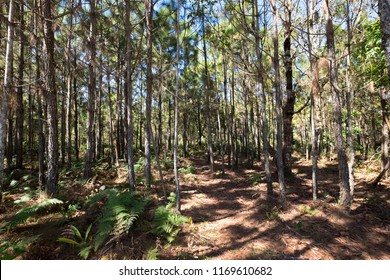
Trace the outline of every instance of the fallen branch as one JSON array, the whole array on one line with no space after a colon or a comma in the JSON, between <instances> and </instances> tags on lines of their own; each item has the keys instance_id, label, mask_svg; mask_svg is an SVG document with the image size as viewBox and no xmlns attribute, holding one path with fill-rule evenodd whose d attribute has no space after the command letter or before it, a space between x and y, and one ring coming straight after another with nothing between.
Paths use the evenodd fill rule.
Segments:
<instances>
[{"instance_id":1,"label":"fallen branch","mask_svg":"<svg viewBox=\"0 0 390 280\"><path fill-rule=\"evenodd\" d=\"M380 181L381 181L382 177L383 177L390 167L390 162L389 160L378 176L370 183L369 182L370 187L374 187L377 186Z\"/></svg>"}]
</instances>

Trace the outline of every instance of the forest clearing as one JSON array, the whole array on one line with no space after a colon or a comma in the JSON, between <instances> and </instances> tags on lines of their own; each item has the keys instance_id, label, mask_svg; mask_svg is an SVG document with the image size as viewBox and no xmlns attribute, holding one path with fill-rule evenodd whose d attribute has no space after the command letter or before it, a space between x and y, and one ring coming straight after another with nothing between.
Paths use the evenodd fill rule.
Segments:
<instances>
[{"instance_id":1,"label":"forest clearing","mask_svg":"<svg viewBox=\"0 0 390 280\"><path fill-rule=\"evenodd\" d=\"M176 0L70 0L9 0L0 2L0 202L0 259L31 260L65 259L70 260L260 260L390 260L390 179L389 175L390 83L390 4L388 0L297 0Z\"/></svg>"}]
</instances>

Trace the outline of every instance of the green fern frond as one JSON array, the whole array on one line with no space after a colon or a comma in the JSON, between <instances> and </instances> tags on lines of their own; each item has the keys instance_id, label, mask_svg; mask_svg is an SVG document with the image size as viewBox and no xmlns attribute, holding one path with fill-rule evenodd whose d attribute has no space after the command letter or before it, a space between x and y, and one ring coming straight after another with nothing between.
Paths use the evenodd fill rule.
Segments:
<instances>
[{"instance_id":1,"label":"green fern frond","mask_svg":"<svg viewBox=\"0 0 390 280\"><path fill-rule=\"evenodd\" d=\"M139 217L144 211L146 206L150 203L150 200L136 192L128 192L120 193L118 190L112 189L111 190L103 191L92 197L87 201L87 205L90 205L102 200L105 197L107 200L98 223L97 234L96 232L94 248L96 250L101 246L110 235L120 235L127 232L132 228Z\"/></svg>"},{"instance_id":2,"label":"green fern frond","mask_svg":"<svg viewBox=\"0 0 390 280\"><path fill-rule=\"evenodd\" d=\"M51 206L56 205L63 204L63 202L62 201L55 198L50 198L52 199L47 199L43 201L38 204L27 207L25 207L19 210L15 215L9 222L5 224L5 227L9 230L14 228L18 225L23 223L27 221L28 219L36 214L40 211L49 209Z\"/></svg>"}]
</instances>

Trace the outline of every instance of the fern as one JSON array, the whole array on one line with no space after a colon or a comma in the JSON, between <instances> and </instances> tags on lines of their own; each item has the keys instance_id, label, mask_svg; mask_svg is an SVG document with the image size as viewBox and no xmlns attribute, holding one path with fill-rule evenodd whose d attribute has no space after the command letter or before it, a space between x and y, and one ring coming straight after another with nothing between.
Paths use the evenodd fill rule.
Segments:
<instances>
[{"instance_id":1,"label":"fern","mask_svg":"<svg viewBox=\"0 0 390 280\"><path fill-rule=\"evenodd\" d=\"M16 226L25 222L31 217L38 213L39 212L45 210L50 210L48 209L54 205L64 204L63 203L62 201L55 198L50 198L52 199L47 199L43 201L38 204L26 207L23 208L18 211L15 215L9 222L5 224L5 227L9 230L15 228Z\"/></svg>"},{"instance_id":2,"label":"fern","mask_svg":"<svg viewBox=\"0 0 390 280\"><path fill-rule=\"evenodd\" d=\"M121 193L115 189L109 189L99 193L87 201L87 205L93 204L105 198L107 199L105 206L102 212L102 216L99 218L97 232L95 238L94 250L96 250L104 243L108 236L113 235L120 235L128 232L132 227L139 217L144 211L145 207L150 203L149 199L135 192L129 192Z\"/></svg>"},{"instance_id":3,"label":"fern","mask_svg":"<svg viewBox=\"0 0 390 280\"><path fill-rule=\"evenodd\" d=\"M160 206L155 210L153 220L154 227L151 232L164 238L168 243L172 243L176 238L181 229L180 226L184 223L188 223L189 219L176 212L174 208L176 197L172 192L168 199L169 203L165 206Z\"/></svg>"}]
</instances>

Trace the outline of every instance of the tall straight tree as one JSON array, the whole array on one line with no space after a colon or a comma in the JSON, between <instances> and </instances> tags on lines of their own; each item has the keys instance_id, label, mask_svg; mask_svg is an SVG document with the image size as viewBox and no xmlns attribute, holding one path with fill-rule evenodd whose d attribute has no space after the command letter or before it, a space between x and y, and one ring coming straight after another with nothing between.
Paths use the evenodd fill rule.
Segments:
<instances>
[{"instance_id":1,"label":"tall straight tree","mask_svg":"<svg viewBox=\"0 0 390 280\"><path fill-rule=\"evenodd\" d=\"M125 86L124 92L127 97L127 102L126 106L127 110L127 148L128 174L130 191L135 191L135 175L134 171L133 148L133 84L132 77L133 73L132 66L132 58L131 35L131 28L130 15L131 9L130 4L130 0L126 0L125 3L126 7L125 22L126 46L126 58L125 63L126 71L125 73L126 77Z\"/></svg>"},{"instance_id":2,"label":"tall straight tree","mask_svg":"<svg viewBox=\"0 0 390 280\"><path fill-rule=\"evenodd\" d=\"M276 106L277 130L277 147L276 151L277 163L278 177L280 193L280 199L284 204L286 197L286 191L284 174L283 151L283 124L282 95L280 86L281 82L280 75L279 54L278 31L278 17L279 19L278 9L276 5L276 0L271 0L271 5L273 13L273 44L274 50L273 59L273 63L275 74L274 81Z\"/></svg>"},{"instance_id":3,"label":"tall straight tree","mask_svg":"<svg viewBox=\"0 0 390 280\"><path fill-rule=\"evenodd\" d=\"M14 0L9 0L9 9L7 27L7 36L6 53L5 60L4 87L3 96L1 96L0 124L0 190L1 190L5 176L4 171L4 154L6 144L5 140L6 122L6 116L8 109L8 101L12 91L12 79L13 57L13 37L14 29L13 25L14 15Z\"/></svg>"},{"instance_id":4,"label":"tall straight tree","mask_svg":"<svg viewBox=\"0 0 390 280\"><path fill-rule=\"evenodd\" d=\"M310 113L311 125L311 132L312 154L312 192L313 200L317 200L318 188L318 165L319 147L318 140L320 135L321 129L319 128L320 118L319 97L320 92L319 77L318 58L316 54L317 50L317 46L313 44L313 36L314 32L313 27L315 23L315 5L313 0L306 0L307 24L307 37L309 57L310 64L311 78L311 109Z\"/></svg>"},{"instance_id":5,"label":"tall straight tree","mask_svg":"<svg viewBox=\"0 0 390 280\"><path fill-rule=\"evenodd\" d=\"M18 86L16 94L16 130L15 145L16 159L15 168L22 168L23 164L23 138L24 126L23 128L24 120L23 92L24 69L25 65L24 64L25 56L24 58L25 40L24 31L25 27L24 8L24 1L20 1L19 8L19 18L20 22L19 35L19 54L18 77Z\"/></svg>"},{"instance_id":6,"label":"tall straight tree","mask_svg":"<svg viewBox=\"0 0 390 280\"><path fill-rule=\"evenodd\" d=\"M339 174L340 186L340 204L348 210L349 210L351 203L350 191L349 176L348 163L342 132L342 116L341 111L340 90L338 83L338 68L336 58L334 38L334 32L333 21L330 7L329 0L325 0L325 4L324 6L326 18L326 33L329 65L329 76L333 98L333 109L334 125L335 145L337 152Z\"/></svg>"},{"instance_id":7,"label":"tall straight tree","mask_svg":"<svg viewBox=\"0 0 390 280\"><path fill-rule=\"evenodd\" d=\"M87 138L85 158L84 169L84 178L90 178L92 175L92 164L94 152L94 136L95 128L94 130L95 108L96 79L96 35L97 25L96 0L90 0L90 28L88 44L90 53L90 59L88 67L89 71L88 99L87 110L88 114L87 121Z\"/></svg>"},{"instance_id":8,"label":"tall straight tree","mask_svg":"<svg viewBox=\"0 0 390 280\"><path fill-rule=\"evenodd\" d=\"M267 103L266 95L264 85L264 69L262 61L262 51L260 47L260 15L258 5L258 0L253 0L253 4L254 8L252 9L253 13L253 19L256 19L254 23L255 45L255 49L257 60L257 75L258 91L260 92L260 96L262 108L261 112L262 132L262 138L264 153L264 165L266 176L267 191L267 195L271 196L273 192L271 172L269 154L270 156L270 147L268 139L268 131L269 131L266 111Z\"/></svg>"},{"instance_id":9,"label":"tall straight tree","mask_svg":"<svg viewBox=\"0 0 390 280\"><path fill-rule=\"evenodd\" d=\"M181 207L180 198L180 187L179 183L178 164L178 127L179 105L179 80L180 76L179 72L180 54L180 0L177 0L176 19L176 38L177 42L176 49L176 76L175 95L174 118L174 171L176 190L176 208L179 212Z\"/></svg>"},{"instance_id":10,"label":"tall straight tree","mask_svg":"<svg viewBox=\"0 0 390 280\"><path fill-rule=\"evenodd\" d=\"M208 68L208 60L206 43L205 28L205 8L203 5L202 10L202 20L202 38L203 44L204 66L204 76L205 96L206 115L207 127L207 140L209 157L210 163L211 173L214 173L214 158L212 142L211 120L210 111L211 110L210 105L210 99L211 89L209 73Z\"/></svg>"},{"instance_id":11,"label":"tall straight tree","mask_svg":"<svg viewBox=\"0 0 390 280\"><path fill-rule=\"evenodd\" d=\"M292 154L293 150L293 124L294 108L296 97L295 91L293 89L293 73L291 48L292 18L292 4L291 0L285 0L283 4L284 5L285 17L283 21L284 31L284 62L285 66L286 86L286 102L283 108L283 128L284 150L283 148L284 155L283 159L287 172L291 173L290 167L291 167Z\"/></svg>"},{"instance_id":12,"label":"tall straight tree","mask_svg":"<svg viewBox=\"0 0 390 280\"><path fill-rule=\"evenodd\" d=\"M146 60L146 96L145 100L146 104L145 136L145 185L150 188L152 175L151 170L151 119L153 84L152 62L153 62L153 24L152 20L153 14L153 4L152 0L145 0L145 9L146 31L146 45L147 49Z\"/></svg>"},{"instance_id":13,"label":"tall straight tree","mask_svg":"<svg viewBox=\"0 0 390 280\"><path fill-rule=\"evenodd\" d=\"M54 18L53 11L55 11L51 0L45 0L43 3L43 17L44 39L44 51L46 58L46 70L45 93L47 109L47 184L47 191L49 195L55 195L57 190L58 170L58 132L57 109L56 72L55 74L56 67L54 53L54 47L55 43L53 26L54 22Z\"/></svg>"}]
</instances>

